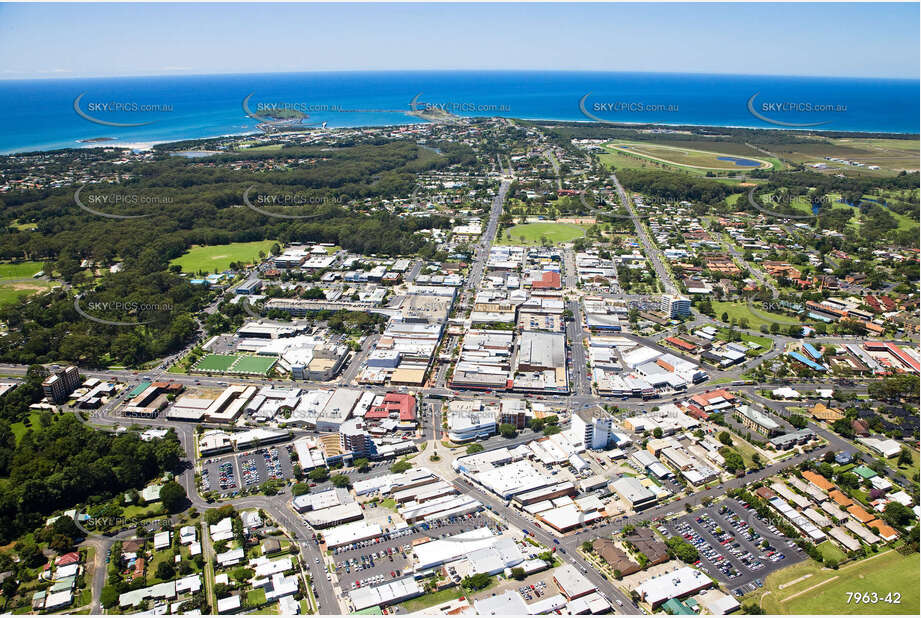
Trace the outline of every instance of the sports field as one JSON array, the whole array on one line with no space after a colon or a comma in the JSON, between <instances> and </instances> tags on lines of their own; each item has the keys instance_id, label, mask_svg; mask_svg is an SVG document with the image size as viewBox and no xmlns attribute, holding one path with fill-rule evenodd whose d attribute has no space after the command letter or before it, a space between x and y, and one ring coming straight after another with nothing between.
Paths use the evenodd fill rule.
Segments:
<instances>
[{"instance_id":1,"label":"sports field","mask_svg":"<svg viewBox=\"0 0 921 618\"><path fill-rule=\"evenodd\" d=\"M580 225L565 223L529 223L514 226L503 231L499 244L514 245L539 245L542 238L546 238L551 245L569 242L585 235L585 227Z\"/></svg>"},{"instance_id":2,"label":"sports field","mask_svg":"<svg viewBox=\"0 0 921 618\"><path fill-rule=\"evenodd\" d=\"M7 279L14 279L29 278L43 270L43 263L34 261L24 261L26 262L6 263L0 263L0 280Z\"/></svg>"},{"instance_id":3,"label":"sports field","mask_svg":"<svg viewBox=\"0 0 921 618\"><path fill-rule=\"evenodd\" d=\"M252 263L258 259L260 251L267 255L275 241L268 240L243 243L232 243L227 245L201 246L196 245L180 257L172 260L170 264L177 264L181 266L183 272L189 273L208 272L206 273L218 272L228 269L232 262Z\"/></svg>"},{"instance_id":4,"label":"sports field","mask_svg":"<svg viewBox=\"0 0 921 618\"><path fill-rule=\"evenodd\" d=\"M211 371L224 372L228 370L237 359L237 355L224 355L210 354L201 358L195 366L195 369L199 371Z\"/></svg>"},{"instance_id":5,"label":"sports field","mask_svg":"<svg viewBox=\"0 0 921 618\"><path fill-rule=\"evenodd\" d=\"M201 358L194 367L192 371L236 374L265 375L277 363L277 358L265 356L231 355L210 354Z\"/></svg>"},{"instance_id":6,"label":"sports field","mask_svg":"<svg viewBox=\"0 0 921 618\"><path fill-rule=\"evenodd\" d=\"M51 283L37 279L32 279L33 275L43 270L43 263L34 261L11 263L0 263L0 307L15 303L21 298L44 291L52 287Z\"/></svg>"},{"instance_id":7,"label":"sports field","mask_svg":"<svg viewBox=\"0 0 921 618\"><path fill-rule=\"evenodd\" d=\"M743 156L711 151L699 150L659 144L628 142L614 142L605 145L611 151L629 154L663 163L686 168L720 171L749 171L757 169L769 169L773 167L772 163L763 159L747 155Z\"/></svg>"},{"instance_id":8,"label":"sports field","mask_svg":"<svg viewBox=\"0 0 921 618\"><path fill-rule=\"evenodd\" d=\"M276 357L254 356L240 356L231 368L232 372L236 373L257 374L264 375L272 368L277 361Z\"/></svg>"},{"instance_id":9,"label":"sports field","mask_svg":"<svg viewBox=\"0 0 921 618\"><path fill-rule=\"evenodd\" d=\"M0 280L0 306L13 304L23 297L42 292L51 288L52 284L46 281L39 280L29 281L19 281L13 282Z\"/></svg>"},{"instance_id":10,"label":"sports field","mask_svg":"<svg viewBox=\"0 0 921 618\"><path fill-rule=\"evenodd\" d=\"M764 588L746 595L744 602L757 602L768 614L825 614L829 615L868 614L894 614L919 615L919 561L917 552L904 556L892 549L866 559L846 565L836 570L826 569L810 559L766 576ZM876 593L880 601L874 604L848 603L848 592L857 593ZM900 594L899 604L881 602L889 593Z\"/></svg>"}]
</instances>

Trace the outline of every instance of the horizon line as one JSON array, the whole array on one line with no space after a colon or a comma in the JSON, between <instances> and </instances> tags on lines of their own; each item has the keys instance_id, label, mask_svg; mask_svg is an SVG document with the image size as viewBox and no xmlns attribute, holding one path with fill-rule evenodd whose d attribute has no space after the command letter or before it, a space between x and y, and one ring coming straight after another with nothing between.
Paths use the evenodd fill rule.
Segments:
<instances>
[{"instance_id":1,"label":"horizon line","mask_svg":"<svg viewBox=\"0 0 921 618\"><path fill-rule=\"evenodd\" d=\"M846 79L887 81L921 81L921 76L909 77L845 75L789 74L681 71L578 69L518 69L502 68L488 69L466 68L450 68L446 69L316 69L285 71L257 71L198 73L174 71L169 72L105 75L68 75L60 73L28 77L0 77L0 82L19 81L23 82L79 80L84 79L121 79L163 77L208 77L231 76L272 75L288 75L350 73L376 73L380 74L391 73L539 73L543 74L564 73L637 74L715 76L731 77L807 78L812 79Z\"/></svg>"}]
</instances>

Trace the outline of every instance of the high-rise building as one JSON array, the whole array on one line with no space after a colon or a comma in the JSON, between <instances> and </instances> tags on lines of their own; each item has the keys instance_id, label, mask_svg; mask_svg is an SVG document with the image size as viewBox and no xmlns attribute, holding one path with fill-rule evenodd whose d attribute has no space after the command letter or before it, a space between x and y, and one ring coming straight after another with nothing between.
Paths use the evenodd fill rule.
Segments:
<instances>
[{"instance_id":1,"label":"high-rise building","mask_svg":"<svg viewBox=\"0 0 921 618\"><path fill-rule=\"evenodd\" d=\"M362 420L357 418L352 418L341 424L339 430L340 448L343 453L351 452L353 457L364 458L377 454L376 447L365 427Z\"/></svg>"},{"instance_id":2,"label":"high-rise building","mask_svg":"<svg viewBox=\"0 0 921 618\"><path fill-rule=\"evenodd\" d=\"M74 390L80 386L80 378L79 371L76 366L69 366L63 369L53 365L50 369L51 373L42 383L44 395L54 403L61 403L66 401L68 397Z\"/></svg>"},{"instance_id":3,"label":"high-rise building","mask_svg":"<svg viewBox=\"0 0 921 618\"><path fill-rule=\"evenodd\" d=\"M603 412L599 407L592 409L583 409L573 413L570 431L570 438L573 443L583 443L587 449L598 450L607 448L612 436L612 419Z\"/></svg>"},{"instance_id":4,"label":"high-rise building","mask_svg":"<svg viewBox=\"0 0 921 618\"><path fill-rule=\"evenodd\" d=\"M670 317L682 317L689 316L691 311L691 302L688 298L674 295L663 295L660 306L661 311Z\"/></svg>"}]
</instances>

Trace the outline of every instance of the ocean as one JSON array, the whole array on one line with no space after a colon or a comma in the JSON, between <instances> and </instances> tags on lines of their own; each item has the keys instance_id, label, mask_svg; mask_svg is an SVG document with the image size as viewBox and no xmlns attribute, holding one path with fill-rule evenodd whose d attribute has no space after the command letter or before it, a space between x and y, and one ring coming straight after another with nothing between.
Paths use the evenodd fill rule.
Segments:
<instances>
[{"instance_id":1,"label":"ocean","mask_svg":"<svg viewBox=\"0 0 921 618\"><path fill-rule=\"evenodd\" d=\"M0 153L46 150L102 144L135 145L257 132L259 120L245 113L268 109L291 109L307 115L303 123L339 127L372 126L417 123L421 120L406 113L413 102L465 116L501 116L528 119L720 126L898 133L919 133L919 84L917 80L683 74L503 71L490 72L322 72L287 74L186 76L0 81Z\"/></svg>"}]
</instances>

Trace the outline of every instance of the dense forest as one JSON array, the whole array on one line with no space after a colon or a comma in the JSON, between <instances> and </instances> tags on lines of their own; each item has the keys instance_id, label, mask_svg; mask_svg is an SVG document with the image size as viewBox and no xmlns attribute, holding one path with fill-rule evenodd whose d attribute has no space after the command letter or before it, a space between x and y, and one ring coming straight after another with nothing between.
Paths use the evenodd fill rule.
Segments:
<instances>
[{"instance_id":1,"label":"dense forest","mask_svg":"<svg viewBox=\"0 0 921 618\"><path fill-rule=\"evenodd\" d=\"M90 367L106 366L113 361L134 366L179 350L197 334L197 326L192 316L200 307L208 292L200 286L193 286L185 279L167 272L147 272L138 264L106 277L101 283L88 285L80 300L79 311L72 292L62 288L23 300L0 310L0 318L10 326L9 334L0 339L0 357L3 361L22 364L43 363L66 360ZM88 319L87 315L100 319L128 324L114 325ZM138 309L129 311L121 307Z\"/></svg>"},{"instance_id":2,"label":"dense forest","mask_svg":"<svg viewBox=\"0 0 921 618\"><path fill-rule=\"evenodd\" d=\"M372 206L382 200L411 194L417 172L442 169L467 160L472 154L455 146L437 153L410 142L395 142L382 145L360 145L348 148L294 148L271 152L222 154L202 161L164 155L157 161L128 164L119 168L121 183L90 185L81 191L80 202L97 204L128 194L137 200L115 208L93 205L94 210L135 219L104 218L81 209L74 200L75 187L4 195L0 208L0 259L58 260L64 258L110 263L114 258L158 258L164 270L169 260L179 256L192 245L215 245L268 239L331 242L353 251L393 255L415 253L425 243L414 234L418 229L448 226L444 217L400 217ZM244 206L243 195L252 186L253 201L260 195L295 195L303 205L281 209L261 208L274 213L315 217L305 221L270 217ZM35 230L12 228L13 222L36 224Z\"/></svg>"},{"instance_id":3,"label":"dense forest","mask_svg":"<svg viewBox=\"0 0 921 618\"><path fill-rule=\"evenodd\" d=\"M30 429L17 445L7 423L0 421L0 544L8 543L23 534L42 526L46 518L56 510L68 508L82 502L99 503L129 489L138 489L165 472L177 469L183 451L173 432L163 439L142 442L136 433L130 432L120 435L97 431L82 424L74 415L66 414L59 417L44 415L41 426Z\"/></svg>"},{"instance_id":4,"label":"dense forest","mask_svg":"<svg viewBox=\"0 0 921 618\"><path fill-rule=\"evenodd\" d=\"M631 169L618 170L618 179L631 190L664 200L682 200L702 202L710 204L717 204L733 193L744 192L745 188L699 177L662 171L651 171Z\"/></svg>"}]
</instances>

